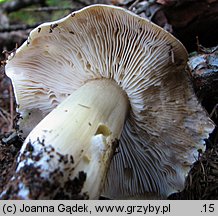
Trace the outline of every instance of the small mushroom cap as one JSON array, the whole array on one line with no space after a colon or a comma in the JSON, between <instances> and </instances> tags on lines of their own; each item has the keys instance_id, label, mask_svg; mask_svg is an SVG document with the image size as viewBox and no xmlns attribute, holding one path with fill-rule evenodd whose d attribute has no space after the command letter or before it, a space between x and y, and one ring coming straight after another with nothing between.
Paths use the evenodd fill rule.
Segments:
<instances>
[{"instance_id":1,"label":"small mushroom cap","mask_svg":"<svg viewBox=\"0 0 218 216\"><path fill-rule=\"evenodd\" d=\"M20 114L26 119L25 124L30 131L36 124L40 120L60 103L69 95L89 80L105 78L114 80L127 94L131 108L120 139L118 152L113 158L105 188L105 194L113 198L123 198L139 196L156 197L156 196L165 197L172 192L183 189L185 177L191 165L196 160L198 148L204 149L204 140L215 127L197 100L195 96L185 69L187 58L187 53L183 45L169 33L147 20L119 7L102 5L94 5L73 13L58 21L42 24L31 32L29 38L17 51L16 55L7 62L6 73L12 80ZM30 132L24 128L26 134Z\"/></svg>"}]
</instances>

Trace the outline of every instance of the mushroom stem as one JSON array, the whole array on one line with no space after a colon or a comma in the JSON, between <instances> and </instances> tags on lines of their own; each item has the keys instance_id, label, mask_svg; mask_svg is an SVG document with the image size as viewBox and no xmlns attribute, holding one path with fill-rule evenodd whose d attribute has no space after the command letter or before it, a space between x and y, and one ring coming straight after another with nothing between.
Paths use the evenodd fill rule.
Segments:
<instances>
[{"instance_id":1,"label":"mushroom stem","mask_svg":"<svg viewBox=\"0 0 218 216\"><path fill-rule=\"evenodd\" d=\"M42 148L45 146L51 146L59 153L63 155L72 155L74 163L73 164L73 170L70 174L71 179L76 178L81 171L86 174L86 180L80 192L87 193L90 199L98 198L113 154L116 148L116 142L120 137L129 107L129 102L125 93L114 81L108 79L90 80L89 81L73 93L41 121L31 132L26 139L21 150L21 154L26 151L27 144L32 142L35 151L42 152L42 149L38 147L34 147L37 142L43 142ZM56 164L54 167L54 161L48 163L45 156L44 159L36 163L38 167L40 167L42 175L49 177L49 172L53 172L55 167L60 165ZM17 171L23 166L24 165L19 165Z\"/></svg>"}]
</instances>

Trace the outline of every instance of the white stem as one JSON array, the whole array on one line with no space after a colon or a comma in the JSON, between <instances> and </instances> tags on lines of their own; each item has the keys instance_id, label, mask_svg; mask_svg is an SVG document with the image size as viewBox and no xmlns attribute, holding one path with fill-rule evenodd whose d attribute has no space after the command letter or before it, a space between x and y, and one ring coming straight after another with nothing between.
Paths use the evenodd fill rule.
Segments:
<instances>
[{"instance_id":1,"label":"white stem","mask_svg":"<svg viewBox=\"0 0 218 216\"><path fill-rule=\"evenodd\" d=\"M84 184L82 191L88 193L90 199L98 198L113 153L115 148L113 144L120 137L127 113L128 112L129 104L127 97L123 91L114 81L105 79L89 81L72 94L40 122L32 131L26 139L24 146L22 148L24 152L25 148L25 144L29 142L33 143L37 140L44 140L44 145L51 145L58 153L72 155L74 160L74 169L72 177L74 177L78 172L82 171L86 173L87 178Z\"/></svg>"}]
</instances>

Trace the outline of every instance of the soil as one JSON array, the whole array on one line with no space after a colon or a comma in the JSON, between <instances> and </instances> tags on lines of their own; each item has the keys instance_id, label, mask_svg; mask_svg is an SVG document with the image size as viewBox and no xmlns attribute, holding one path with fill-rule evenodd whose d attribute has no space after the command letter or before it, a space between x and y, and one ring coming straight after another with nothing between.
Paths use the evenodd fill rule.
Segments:
<instances>
[{"instance_id":1,"label":"soil","mask_svg":"<svg viewBox=\"0 0 218 216\"><path fill-rule=\"evenodd\" d=\"M4 188L4 187L11 177L14 172L16 164L15 161L15 159L22 145L23 141L18 136L12 140L11 140L8 142L4 142L3 140L7 141L6 140L13 132L5 135L1 135L0 142L0 191L2 192Z\"/></svg>"},{"instance_id":2,"label":"soil","mask_svg":"<svg viewBox=\"0 0 218 216\"><path fill-rule=\"evenodd\" d=\"M199 157L198 159L193 165L186 180L186 184L184 189L182 192L173 194L169 196L169 199L173 199L173 200L177 199L200 200L217 200L218 198L218 144L217 140L218 136L218 129L216 128L210 138L206 141L207 146L207 150L203 153L199 153Z\"/></svg>"},{"instance_id":3,"label":"soil","mask_svg":"<svg viewBox=\"0 0 218 216\"><path fill-rule=\"evenodd\" d=\"M1 199L34 199L32 200L41 199L63 200L84 199L88 199L88 195L86 193L82 193L81 190L86 179L86 174L83 172L79 172L77 177L70 179L71 170L74 169L72 166L74 162L72 157L68 155L62 155L56 152L55 149L49 146L45 146L43 142L38 142L37 144L41 149L42 151L35 154L34 149L35 144L27 143L25 150L19 157L19 165L23 161L27 162L23 164L20 169L17 169L16 164L16 157L21 146L16 147L17 143L23 144L22 143L18 136L10 145L6 149L2 143L1 148L0 157L4 156L1 161L3 166L0 171L0 176L2 176L0 184L0 190L4 191L1 195ZM45 155L49 156L49 160L48 164L51 163L51 164L58 163L58 167L49 173L49 178L45 178L40 175L42 168L36 163L45 157ZM28 195L24 195L28 189L29 192ZM11 166L8 165L10 161ZM6 153L3 151L6 150Z\"/></svg>"}]
</instances>

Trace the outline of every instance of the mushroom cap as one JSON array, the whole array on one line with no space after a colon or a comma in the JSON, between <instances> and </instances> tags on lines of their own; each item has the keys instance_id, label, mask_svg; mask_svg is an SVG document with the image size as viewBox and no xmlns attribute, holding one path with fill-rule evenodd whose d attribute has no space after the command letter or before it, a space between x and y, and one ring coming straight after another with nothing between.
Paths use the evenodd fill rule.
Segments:
<instances>
[{"instance_id":1,"label":"mushroom cap","mask_svg":"<svg viewBox=\"0 0 218 216\"><path fill-rule=\"evenodd\" d=\"M22 128L26 134L46 115L69 95L89 80L105 78L114 80L127 94L131 106L129 115L126 121L119 143L119 150L112 160L105 188L105 195L115 198L123 198L139 196L144 196L149 198L158 196L165 197L172 192L183 189L184 181L191 164L195 161L199 148L204 149L204 140L215 127L197 100L195 96L187 74L185 70L187 59L187 53L185 48L174 36L147 20L119 7L102 5L93 5L72 13L66 17L54 22L45 23L31 31L28 39L17 51L15 55L8 60L6 67L6 73L12 80L19 109L18 109L24 119Z\"/></svg>"}]
</instances>

